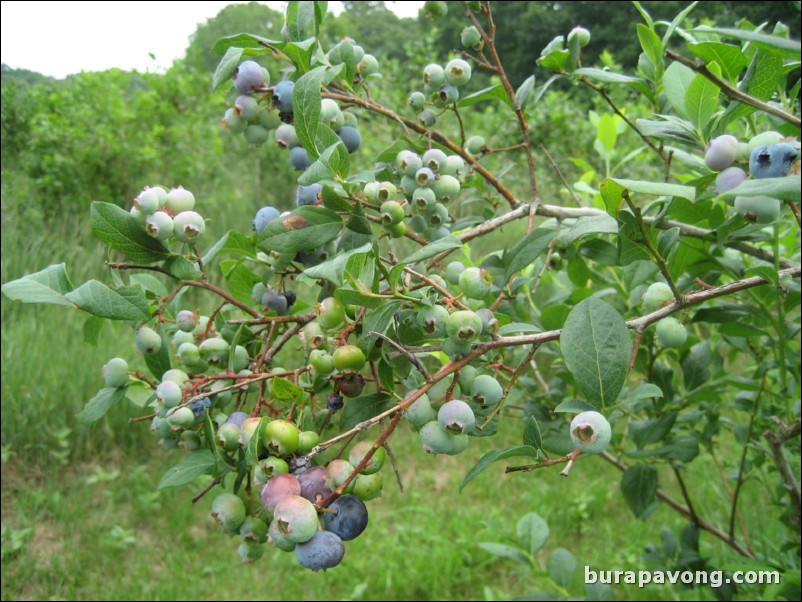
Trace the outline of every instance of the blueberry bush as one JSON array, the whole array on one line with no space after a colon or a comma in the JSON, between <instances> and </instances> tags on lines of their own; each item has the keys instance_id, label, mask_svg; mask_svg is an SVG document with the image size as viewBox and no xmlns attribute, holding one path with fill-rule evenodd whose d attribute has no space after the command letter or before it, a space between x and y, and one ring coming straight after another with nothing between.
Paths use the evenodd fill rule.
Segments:
<instances>
[{"instance_id":1,"label":"blueberry bush","mask_svg":"<svg viewBox=\"0 0 802 602\"><path fill-rule=\"evenodd\" d=\"M109 281L73 285L63 263L2 285L2 293L11 300L62 305L87 313L86 339L96 338L106 319L130 323L135 352L125 350L102 367L98 391L78 417L90 425L125 402L142 409L132 428L147 424L176 461L158 487L195 486L193 501L213 495L212 514L226 534L238 538L242 561L258 561L268 544L295 555L300 565L317 572L340 564L349 542L370 527L369 504L412 458L395 458L390 439L399 427L418 431L422 453L470 456L472 438L494 436L502 419L520 422L521 443L466 460L463 487L497 462L515 459L505 472L536 479L551 473L578 479L600 461L621 469L620 495L635 516L644 520L663 503L688 519L681 555L661 555L666 565L713 569L698 551L700 535L723 541L744 566L772 566L790 575L799 570L800 300L799 44L784 29L685 27L691 4L671 22L655 22L643 8L637 30L642 51L636 72L583 66L582 53L593 33L581 26L554 38L536 61L553 75L539 86L533 75L514 87L497 52L496 40L510 24L495 23L492 2L465 2L460 49L430 62L404 92L408 104L391 107L371 92L384 75L379 61L350 37L328 46L320 33L327 2L289 2L281 40L245 33L221 39L213 48L222 55L212 86L228 90L230 103L220 120L230 136L242 136L254 155L265 145L279 145L297 175L294 211L264 205L242 229L216 233L190 183L144 185L128 208L97 200L90 207L91 230L108 248ZM570 104L572 93L595 94L608 110L587 114L597 138L571 160L585 173L572 184L533 128L544 94L554 86ZM740 521L739 494L750 480L770 489L787 527L787 541L764 542ZM726 518L702 516L694 502L706 483L687 481L685 469L699 456L722 453ZM532 513L519 522L519 548L487 543L484 549L507 558L529 557L544 545L545 520ZM514 127L503 141L468 116L480 106L490 106ZM393 143L368 157L364 150L376 118L394 130ZM548 564L555 584L576 560L560 548ZM558 195L543 193L544 169L563 182ZM454 4L426 2L427 16L441 19ZM626 136L639 142L629 153L621 150ZM667 491L667 479L679 485L681 498Z\"/></svg>"}]
</instances>

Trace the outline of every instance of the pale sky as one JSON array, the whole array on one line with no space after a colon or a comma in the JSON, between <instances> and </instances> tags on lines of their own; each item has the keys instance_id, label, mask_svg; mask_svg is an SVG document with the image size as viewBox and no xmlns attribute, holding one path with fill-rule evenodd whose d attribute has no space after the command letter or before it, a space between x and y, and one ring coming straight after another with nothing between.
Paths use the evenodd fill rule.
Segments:
<instances>
[{"instance_id":1,"label":"pale sky","mask_svg":"<svg viewBox=\"0 0 802 602\"><path fill-rule=\"evenodd\" d=\"M216 15L224 6L240 2L222 1L138 1L86 2L20 1L2 0L0 24L0 62L15 68L22 68L59 78L82 71L99 71L114 67L129 70L160 72L171 65L173 60L182 56L197 25ZM387 2L387 7L403 17L415 17L423 3L418 1ZM286 2L268 0L267 5L282 11ZM329 2L329 10L338 13L342 10L340 2Z\"/></svg>"}]
</instances>

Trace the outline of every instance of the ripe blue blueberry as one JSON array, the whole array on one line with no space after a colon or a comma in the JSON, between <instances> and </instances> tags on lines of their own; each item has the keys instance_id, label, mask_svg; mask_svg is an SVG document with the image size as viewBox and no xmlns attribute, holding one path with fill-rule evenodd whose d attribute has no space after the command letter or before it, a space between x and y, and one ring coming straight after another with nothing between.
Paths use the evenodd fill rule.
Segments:
<instances>
[{"instance_id":1,"label":"ripe blue blueberry","mask_svg":"<svg viewBox=\"0 0 802 602\"><path fill-rule=\"evenodd\" d=\"M290 80L285 80L276 84L273 90L273 100L280 113L293 113L293 108L292 101L294 89L294 82Z\"/></svg>"},{"instance_id":2,"label":"ripe blue blueberry","mask_svg":"<svg viewBox=\"0 0 802 602\"><path fill-rule=\"evenodd\" d=\"M253 229L258 233L261 233L269 222L279 217L280 213L277 209L271 206L265 206L258 210L252 224Z\"/></svg>"},{"instance_id":3,"label":"ripe blue blueberry","mask_svg":"<svg viewBox=\"0 0 802 602\"><path fill-rule=\"evenodd\" d=\"M264 81L264 71L262 67L254 61L248 60L240 64L233 78L235 88L242 94L246 94L258 90L262 85Z\"/></svg>"},{"instance_id":4,"label":"ripe blue blueberry","mask_svg":"<svg viewBox=\"0 0 802 602\"><path fill-rule=\"evenodd\" d=\"M322 191L322 185L318 183L315 183L307 186L299 185L296 192L296 206L300 207L306 205L314 205L320 200Z\"/></svg>"},{"instance_id":5,"label":"ripe blue blueberry","mask_svg":"<svg viewBox=\"0 0 802 602\"><path fill-rule=\"evenodd\" d=\"M302 146L296 146L291 149L290 154L290 162L297 171L305 171L312 163L312 161L308 154L307 150Z\"/></svg>"},{"instance_id":6,"label":"ripe blue blueberry","mask_svg":"<svg viewBox=\"0 0 802 602\"><path fill-rule=\"evenodd\" d=\"M793 164L797 159L799 155L799 151L792 145L787 143L780 143L769 146L756 147L752 152L749 160L750 174L757 179L783 177L787 176Z\"/></svg>"},{"instance_id":7,"label":"ripe blue blueberry","mask_svg":"<svg viewBox=\"0 0 802 602\"><path fill-rule=\"evenodd\" d=\"M283 295L274 291L266 291L261 298L261 302L267 311L274 311L279 315L283 315L286 313L288 306L286 297Z\"/></svg>"},{"instance_id":8,"label":"ripe blue blueberry","mask_svg":"<svg viewBox=\"0 0 802 602\"><path fill-rule=\"evenodd\" d=\"M296 558L301 565L316 572L337 566L343 559L345 552L345 548L340 537L331 531L319 531L308 541L295 545L295 551Z\"/></svg>"},{"instance_id":9,"label":"ripe blue blueberry","mask_svg":"<svg viewBox=\"0 0 802 602\"><path fill-rule=\"evenodd\" d=\"M361 135L356 128L348 126L343 126L338 133L339 136L349 153L354 153L361 146Z\"/></svg>"},{"instance_id":10,"label":"ripe blue blueberry","mask_svg":"<svg viewBox=\"0 0 802 602\"><path fill-rule=\"evenodd\" d=\"M328 508L329 512L325 513L324 521L326 530L335 533L344 541L349 541L355 539L368 527L368 511L363 501L352 495L344 495L331 503Z\"/></svg>"}]
</instances>

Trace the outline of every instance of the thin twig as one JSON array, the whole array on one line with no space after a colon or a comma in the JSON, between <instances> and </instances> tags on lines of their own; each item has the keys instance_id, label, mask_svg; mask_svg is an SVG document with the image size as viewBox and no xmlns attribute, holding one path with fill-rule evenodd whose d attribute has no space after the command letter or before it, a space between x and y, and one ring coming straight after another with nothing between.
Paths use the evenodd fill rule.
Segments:
<instances>
[{"instance_id":1,"label":"thin twig","mask_svg":"<svg viewBox=\"0 0 802 602\"><path fill-rule=\"evenodd\" d=\"M791 507L790 518L792 523L799 529L802 522L802 493L793 471L783 449L784 444L788 439L800 437L801 425L799 420L789 426L777 417L771 417L776 429L765 431L764 436L769 444L773 458L782 478L784 486L791 499Z\"/></svg>"}]
</instances>

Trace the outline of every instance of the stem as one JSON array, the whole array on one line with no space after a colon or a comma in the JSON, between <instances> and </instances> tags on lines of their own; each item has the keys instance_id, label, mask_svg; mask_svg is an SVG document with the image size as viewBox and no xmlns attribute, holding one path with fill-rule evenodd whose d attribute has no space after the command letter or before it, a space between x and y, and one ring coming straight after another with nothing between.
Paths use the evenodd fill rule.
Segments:
<instances>
[{"instance_id":1,"label":"stem","mask_svg":"<svg viewBox=\"0 0 802 602\"><path fill-rule=\"evenodd\" d=\"M561 170L545 145L541 144L539 147L546 157L561 181L570 195L572 200L577 207L582 207L581 203L572 186L567 181Z\"/></svg>"},{"instance_id":2,"label":"stem","mask_svg":"<svg viewBox=\"0 0 802 602\"><path fill-rule=\"evenodd\" d=\"M107 266L112 269L125 270L139 270L152 271L164 274L174 279L178 279L167 270L159 266L131 264L127 263L110 262L106 262Z\"/></svg>"},{"instance_id":3,"label":"stem","mask_svg":"<svg viewBox=\"0 0 802 602\"><path fill-rule=\"evenodd\" d=\"M222 481L222 477L216 477L213 481L202 490L194 496L193 496L191 500L192 504L197 503L201 498Z\"/></svg>"},{"instance_id":4,"label":"stem","mask_svg":"<svg viewBox=\"0 0 802 602\"><path fill-rule=\"evenodd\" d=\"M797 128L802 127L802 121L797 117L788 113L777 107L762 101L739 90L710 71L703 62L690 59L674 51L668 49L664 52L668 57L682 64L699 73L718 87L729 99L744 103L777 117L793 125Z\"/></svg>"},{"instance_id":5,"label":"stem","mask_svg":"<svg viewBox=\"0 0 802 602\"><path fill-rule=\"evenodd\" d=\"M530 472L538 469L552 466L570 461L574 455L574 451L568 454L559 458L548 459L539 463L519 466L507 466L504 473L523 472Z\"/></svg>"},{"instance_id":6,"label":"stem","mask_svg":"<svg viewBox=\"0 0 802 602\"><path fill-rule=\"evenodd\" d=\"M784 486L791 499L790 521L799 529L802 522L802 493L793 471L784 453L783 446L788 439L799 437L802 431L801 422L797 421L791 425L785 423L777 417L771 417L775 425L775 430L768 430L764 432L764 436L769 444L773 458L782 478Z\"/></svg>"}]
</instances>

